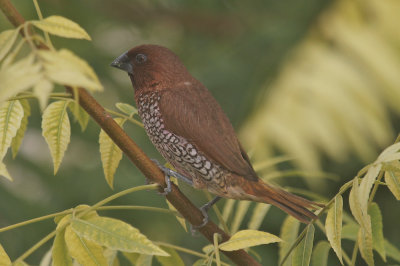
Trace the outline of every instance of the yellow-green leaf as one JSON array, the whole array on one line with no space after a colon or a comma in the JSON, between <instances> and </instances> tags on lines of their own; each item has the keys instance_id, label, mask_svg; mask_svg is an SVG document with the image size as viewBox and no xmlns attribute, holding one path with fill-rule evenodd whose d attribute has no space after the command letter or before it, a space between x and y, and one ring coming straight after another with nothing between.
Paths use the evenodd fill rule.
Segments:
<instances>
[{"instance_id":1,"label":"yellow-green leaf","mask_svg":"<svg viewBox=\"0 0 400 266\"><path fill-rule=\"evenodd\" d=\"M390 163L390 164L394 166L393 169L388 169L385 173L385 181L389 189L397 200L400 200L400 162L398 161L394 161Z\"/></svg>"},{"instance_id":2,"label":"yellow-green leaf","mask_svg":"<svg viewBox=\"0 0 400 266\"><path fill-rule=\"evenodd\" d=\"M231 227L231 233L233 233L237 232L248 210L251 203L250 201L239 201L237 205L237 206L234 218L233 219Z\"/></svg>"},{"instance_id":3,"label":"yellow-green leaf","mask_svg":"<svg viewBox=\"0 0 400 266\"><path fill-rule=\"evenodd\" d=\"M31 23L42 30L54 35L67 38L71 38L91 40L91 39L87 32L76 23L64 17L60 16L53 15L46 18L42 20L36 21L31 21Z\"/></svg>"},{"instance_id":4,"label":"yellow-green leaf","mask_svg":"<svg viewBox=\"0 0 400 266\"><path fill-rule=\"evenodd\" d=\"M342 238L344 239L353 240L351 241L356 241L358 232L360 227L358 224L354 223L351 223L344 225L342 229Z\"/></svg>"},{"instance_id":5,"label":"yellow-green leaf","mask_svg":"<svg viewBox=\"0 0 400 266\"><path fill-rule=\"evenodd\" d=\"M100 152L103 169L105 176L107 182L110 187L113 188L113 184L114 176L116 170L122 158L122 152L120 149L107 134L105 131L101 130L99 136ZM115 121L122 127L126 119L116 118Z\"/></svg>"},{"instance_id":6,"label":"yellow-green leaf","mask_svg":"<svg viewBox=\"0 0 400 266\"><path fill-rule=\"evenodd\" d=\"M11 261L1 244L0 245L0 259L1 265L7 266L11 266Z\"/></svg>"},{"instance_id":7,"label":"yellow-green leaf","mask_svg":"<svg viewBox=\"0 0 400 266\"><path fill-rule=\"evenodd\" d=\"M43 78L42 74L40 73L41 67L39 64L34 62L34 55L30 53L30 55L0 70L0 104L11 97L23 91L27 90L33 86Z\"/></svg>"},{"instance_id":8,"label":"yellow-green leaf","mask_svg":"<svg viewBox=\"0 0 400 266\"><path fill-rule=\"evenodd\" d=\"M137 113L137 109L133 106L129 104L123 103L119 103L121 102L117 103L116 102L116 107L122 112L129 116L131 116Z\"/></svg>"},{"instance_id":9,"label":"yellow-green leaf","mask_svg":"<svg viewBox=\"0 0 400 266\"><path fill-rule=\"evenodd\" d=\"M369 231L362 227L359 229L358 236L358 243L361 256L364 260L369 266L374 266L373 249L372 236L372 232ZM371 226L370 222L368 226Z\"/></svg>"},{"instance_id":10,"label":"yellow-green leaf","mask_svg":"<svg viewBox=\"0 0 400 266\"><path fill-rule=\"evenodd\" d=\"M299 221L291 216L287 216L283 223L282 227L281 228L280 237L283 241L279 243L279 263L281 263L284 257L288 252L292 244L296 239L298 234L299 226L300 225ZM283 266L287 266L291 265L292 259L292 253L287 260L285 262Z\"/></svg>"},{"instance_id":11,"label":"yellow-green leaf","mask_svg":"<svg viewBox=\"0 0 400 266\"><path fill-rule=\"evenodd\" d=\"M45 139L48 144L53 160L54 168L54 175L57 172L66 150L70 141L70 124L67 109L69 101L58 101L50 104L45 110L43 114L42 121L42 125L43 135Z\"/></svg>"},{"instance_id":12,"label":"yellow-green leaf","mask_svg":"<svg viewBox=\"0 0 400 266\"><path fill-rule=\"evenodd\" d=\"M139 230L124 222L119 220L106 217L98 217L96 218L92 218L88 220L73 219L71 225L74 230L77 234L98 244L109 248L127 252L134 252L151 255L169 256L167 253L154 244L145 236L139 232Z\"/></svg>"},{"instance_id":13,"label":"yellow-green leaf","mask_svg":"<svg viewBox=\"0 0 400 266\"><path fill-rule=\"evenodd\" d=\"M20 260L16 260L18 261L13 262L12 266L30 266L25 262Z\"/></svg>"},{"instance_id":14,"label":"yellow-green leaf","mask_svg":"<svg viewBox=\"0 0 400 266\"><path fill-rule=\"evenodd\" d=\"M315 230L313 225L311 223L307 229L305 237L303 239L295 249L293 252L292 263L293 266L306 266L310 264L311 257L313 245L314 236L314 232Z\"/></svg>"},{"instance_id":15,"label":"yellow-green leaf","mask_svg":"<svg viewBox=\"0 0 400 266\"><path fill-rule=\"evenodd\" d=\"M140 254L137 260L136 259L136 263L135 266L152 266L153 255L141 254Z\"/></svg>"},{"instance_id":16,"label":"yellow-green leaf","mask_svg":"<svg viewBox=\"0 0 400 266\"><path fill-rule=\"evenodd\" d=\"M187 228L186 221L183 217L176 215L175 216L176 218L179 223L183 228L187 233ZM174 207L167 199L166 202L168 206L169 209L173 211L177 211L175 207Z\"/></svg>"},{"instance_id":17,"label":"yellow-green leaf","mask_svg":"<svg viewBox=\"0 0 400 266\"><path fill-rule=\"evenodd\" d=\"M359 190L358 179L357 177L353 179L353 184L352 188L350 192L349 199L349 203L352 214L358 223L362 226L364 226L365 221L364 220L364 215L362 211L360 202L359 197Z\"/></svg>"},{"instance_id":18,"label":"yellow-green leaf","mask_svg":"<svg viewBox=\"0 0 400 266\"><path fill-rule=\"evenodd\" d=\"M136 262L140 254L138 253L134 253L122 252L123 256L132 264L130 265L136 265Z\"/></svg>"},{"instance_id":19,"label":"yellow-green leaf","mask_svg":"<svg viewBox=\"0 0 400 266\"><path fill-rule=\"evenodd\" d=\"M40 57L43 61L45 70L45 75L51 80L62 85L76 86L80 87L84 87L91 91L101 91L103 88L96 75L92 68L89 66L87 62L80 58L70 51L65 49L58 51L42 50L38 52Z\"/></svg>"},{"instance_id":20,"label":"yellow-green leaf","mask_svg":"<svg viewBox=\"0 0 400 266\"><path fill-rule=\"evenodd\" d=\"M0 162L4 159L8 149L11 145L12 140L16 135L18 130L21 126L21 122L24 116L24 109L19 101L8 101L0 105Z\"/></svg>"},{"instance_id":21,"label":"yellow-green leaf","mask_svg":"<svg viewBox=\"0 0 400 266\"><path fill-rule=\"evenodd\" d=\"M7 30L0 33L0 62L4 57L7 53L8 53L15 41L18 35L18 30L16 29L12 29L14 30Z\"/></svg>"},{"instance_id":22,"label":"yellow-green leaf","mask_svg":"<svg viewBox=\"0 0 400 266\"><path fill-rule=\"evenodd\" d=\"M375 181L382 167L382 164L378 164L376 165L372 165L368 170L368 171L361 181L359 187L359 202L361 206L361 209L364 215L366 215L368 210L368 203L370 192Z\"/></svg>"},{"instance_id":23,"label":"yellow-green leaf","mask_svg":"<svg viewBox=\"0 0 400 266\"><path fill-rule=\"evenodd\" d=\"M65 239L65 229L58 232L57 233L53 243L52 252L53 265L67 266L71 266L72 264L72 259L68 252L68 250Z\"/></svg>"},{"instance_id":24,"label":"yellow-green leaf","mask_svg":"<svg viewBox=\"0 0 400 266\"><path fill-rule=\"evenodd\" d=\"M330 244L326 241L320 241L315 247L312 254L311 261L311 265L314 266L327 266L328 262L328 257L330 248L331 248Z\"/></svg>"},{"instance_id":25,"label":"yellow-green leaf","mask_svg":"<svg viewBox=\"0 0 400 266\"><path fill-rule=\"evenodd\" d=\"M15 158L18 152L20 146L22 142L28 123L28 117L30 116L31 112L30 104L29 103L26 99L21 99L23 100L19 100L23 108L23 117L21 121L21 124L17 132L15 137L12 140L11 146L13 158Z\"/></svg>"},{"instance_id":26,"label":"yellow-green leaf","mask_svg":"<svg viewBox=\"0 0 400 266\"><path fill-rule=\"evenodd\" d=\"M76 120L77 120L81 127L81 129L83 132L86 128L88 124L89 120L89 116L87 112L79 105L76 104L76 102L71 102L70 106L69 104L70 109L74 116Z\"/></svg>"},{"instance_id":27,"label":"yellow-green leaf","mask_svg":"<svg viewBox=\"0 0 400 266\"><path fill-rule=\"evenodd\" d=\"M336 197L332 206L329 210L327 216L325 224L326 234L329 241L332 247L340 261L343 266L342 255L341 242L342 220L343 204L343 200L340 195Z\"/></svg>"},{"instance_id":28,"label":"yellow-green leaf","mask_svg":"<svg viewBox=\"0 0 400 266\"><path fill-rule=\"evenodd\" d=\"M69 254L73 258L82 265L89 266L93 265L96 266L108 266L107 260L103 254L103 248L99 245L87 239L83 238L77 234L72 230L71 226L67 226L65 230L65 239Z\"/></svg>"},{"instance_id":29,"label":"yellow-green leaf","mask_svg":"<svg viewBox=\"0 0 400 266\"><path fill-rule=\"evenodd\" d=\"M185 266L184 262L183 261L179 255L175 250L171 248L163 247L162 249L167 252L170 256L169 257L161 256L156 256L156 258L161 265L164 266Z\"/></svg>"},{"instance_id":30,"label":"yellow-green leaf","mask_svg":"<svg viewBox=\"0 0 400 266\"><path fill-rule=\"evenodd\" d=\"M255 230L259 229L259 228L267 213L271 206L271 205L263 203L257 203L253 211L252 215L248 224L248 229L252 229Z\"/></svg>"},{"instance_id":31,"label":"yellow-green leaf","mask_svg":"<svg viewBox=\"0 0 400 266\"><path fill-rule=\"evenodd\" d=\"M10 181L14 181L13 180L6 167L4 163L2 162L0 162L0 176L2 176L10 180Z\"/></svg>"},{"instance_id":32,"label":"yellow-green leaf","mask_svg":"<svg viewBox=\"0 0 400 266\"><path fill-rule=\"evenodd\" d=\"M41 110L43 110L46 108L48 101L49 96L53 89L53 83L46 79L42 79L33 87L33 91L34 95L38 98Z\"/></svg>"},{"instance_id":33,"label":"yellow-green leaf","mask_svg":"<svg viewBox=\"0 0 400 266\"><path fill-rule=\"evenodd\" d=\"M391 258L399 263L400 263L400 250L395 246L388 241L386 239L384 244L387 255L387 256Z\"/></svg>"},{"instance_id":34,"label":"yellow-green leaf","mask_svg":"<svg viewBox=\"0 0 400 266\"><path fill-rule=\"evenodd\" d=\"M380 210L378 205L374 202L369 206L368 212L371 218L372 236L372 240L374 249L376 250L385 262L386 262L386 254L384 244L383 228L381 211Z\"/></svg>"},{"instance_id":35,"label":"yellow-green leaf","mask_svg":"<svg viewBox=\"0 0 400 266\"><path fill-rule=\"evenodd\" d=\"M242 249L263 244L267 244L272 243L279 242L283 241L278 237L266 232L254 230L244 230L240 231L231 236L229 240L219 245L219 248L224 251L230 251Z\"/></svg>"}]
</instances>

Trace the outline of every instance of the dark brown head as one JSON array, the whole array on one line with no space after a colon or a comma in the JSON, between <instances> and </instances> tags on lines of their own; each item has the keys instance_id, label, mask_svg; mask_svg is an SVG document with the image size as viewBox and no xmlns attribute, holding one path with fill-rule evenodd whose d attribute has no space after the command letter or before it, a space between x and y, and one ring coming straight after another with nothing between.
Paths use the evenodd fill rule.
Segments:
<instances>
[{"instance_id":1,"label":"dark brown head","mask_svg":"<svg viewBox=\"0 0 400 266\"><path fill-rule=\"evenodd\" d=\"M111 66L121 69L127 72L136 91L157 89L157 90L170 87L177 83L188 81L193 79L183 64L178 57L178 56L168 49L164 47L156 45L141 45L131 49L114 60L111 64Z\"/></svg>"}]
</instances>

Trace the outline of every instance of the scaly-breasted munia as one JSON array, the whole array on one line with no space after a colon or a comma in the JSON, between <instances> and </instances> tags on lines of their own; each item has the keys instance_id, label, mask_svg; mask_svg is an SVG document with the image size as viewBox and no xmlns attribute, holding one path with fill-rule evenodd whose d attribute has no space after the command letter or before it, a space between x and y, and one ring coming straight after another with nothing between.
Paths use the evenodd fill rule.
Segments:
<instances>
[{"instance_id":1,"label":"scaly-breasted munia","mask_svg":"<svg viewBox=\"0 0 400 266\"><path fill-rule=\"evenodd\" d=\"M262 181L256 174L246 153L240 143L230 122L220 106L204 85L192 76L177 56L167 48L155 45L142 45L133 48L116 59L111 65L127 72L134 88L137 107L145 129L153 144L165 159L173 165L178 173L188 178L195 188L207 190L221 197L269 203L278 207L299 220L306 223L316 218L315 214L307 209L320 205L292 194Z\"/></svg>"}]
</instances>

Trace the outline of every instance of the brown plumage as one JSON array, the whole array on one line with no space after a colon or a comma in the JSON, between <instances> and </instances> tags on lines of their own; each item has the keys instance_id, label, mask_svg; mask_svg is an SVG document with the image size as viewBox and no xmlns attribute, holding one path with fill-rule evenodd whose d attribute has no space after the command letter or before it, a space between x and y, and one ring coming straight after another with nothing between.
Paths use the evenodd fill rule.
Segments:
<instances>
[{"instance_id":1,"label":"brown plumage","mask_svg":"<svg viewBox=\"0 0 400 266\"><path fill-rule=\"evenodd\" d=\"M211 192L222 197L263 202L275 205L301 221L306 223L317 217L307 208L314 208L321 205L292 194L266 183L259 179L253 168L247 155L240 143L229 120L218 103L204 85L190 75L186 68L175 54L166 48L155 45L141 45L130 50L116 59L112 65L128 72L135 90L135 97L139 112L146 130L152 142L166 160L170 162L179 172L193 181L194 187L207 189Z\"/></svg>"}]
</instances>

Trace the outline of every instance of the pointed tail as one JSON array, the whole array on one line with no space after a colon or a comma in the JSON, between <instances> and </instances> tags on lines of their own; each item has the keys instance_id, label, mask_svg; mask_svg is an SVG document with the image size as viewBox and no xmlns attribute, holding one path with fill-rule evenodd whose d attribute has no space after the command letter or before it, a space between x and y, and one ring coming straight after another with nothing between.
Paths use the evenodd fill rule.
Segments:
<instances>
[{"instance_id":1,"label":"pointed tail","mask_svg":"<svg viewBox=\"0 0 400 266\"><path fill-rule=\"evenodd\" d=\"M276 187L273 187L259 180L258 182L252 182L251 186L247 186L246 193L252 196L253 200L254 200L274 205L289 214L296 218L300 221L304 223L308 223L312 220L318 218L315 214L309 210L309 208L314 209L325 206L322 204L316 203L295 195Z\"/></svg>"}]
</instances>

